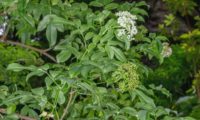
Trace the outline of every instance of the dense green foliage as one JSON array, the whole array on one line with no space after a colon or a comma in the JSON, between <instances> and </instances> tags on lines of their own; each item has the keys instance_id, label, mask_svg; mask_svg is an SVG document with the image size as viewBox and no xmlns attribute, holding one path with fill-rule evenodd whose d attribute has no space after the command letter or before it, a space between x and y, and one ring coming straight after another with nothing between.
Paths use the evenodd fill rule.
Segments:
<instances>
[{"instance_id":1,"label":"dense green foliage","mask_svg":"<svg viewBox=\"0 0 200 120\"><path fill-rule=\"evenodd\" d=\"M6 28L1 38L0 49L0 118L5 120L14 119L23 119L24 116L40 120L52 119L59 120L86 120L90 119L95 120L157 120L161 119L166 120L195 120L198 109L196 96L191 92L187 92L192 96L185 99L181 98L175 103L173 98L177 98L184 95L186 90L181 89L182 85L188 81L192 76L188 73L196 74L199 68L198 64L200 58L192 59L194 56L199 55L199 48L198 43L199 33L198 29L192 31L184 34L177 38L174 34L169 34L163 28L172 26L175 18L168 17L164 24L159 26L162 32L158 33L152 33L144 26L146 17L148 19L148 6L145 1L135 2L118 2L111 0L89 0L85 1L75 0L0 0L0 13L2 13L0 20L0 24L6 23ZM195 2L189 2L186 11L181 16L191 15L197 5ZM179 45L174 45L170 48L168 37L184 41ZM199 83L199 74L197 74L194 81L193 89L190 85L190 91L200 88ZM183 106L179 105L190 100L193 101L193 106L187 110L195 109L191 112L182 110L189 106L187 105ZM171 17L177 12L183 11L175 6L172 10ZM171 5L173 1L165 0L167 4ZM147 62L152 62L156 64L156 68ZM176 6L183 5L176 1ZM187 65L192 61L193 65ZM181 1L186 2L186 0ZM191 56L185 54L190 54Z\"/></svg>"}]
</instances>

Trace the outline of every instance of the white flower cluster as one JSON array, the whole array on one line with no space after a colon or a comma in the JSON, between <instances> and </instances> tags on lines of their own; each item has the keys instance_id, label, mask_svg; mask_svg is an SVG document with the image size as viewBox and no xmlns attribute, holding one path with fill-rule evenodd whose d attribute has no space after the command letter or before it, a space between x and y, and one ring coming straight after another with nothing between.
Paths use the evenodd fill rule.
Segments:
<instances>
[{"instance_id":1,"label":"white flower cluster","mask_svg":"<svg viewBox=\"0 0 200 120\"><path fill-rule=\"evenodd\" d=\"M7 22L6 21L8 20L8 16L4 16L4 18L5 22L1 24L0 25L0 36L2 36L3 35L5 31L7 26Z\"/></svg>"},{"instance_id":2,"label":"white flower cluster","mask_svg":"<svg viewBox=\"0 0 200 120\"><path fill-rule=\"evenodd\" d=\"M121 37L125 35L130 40L134 39L134 35L136 35L138 31L136 27L136 22L137 18L136 15L132 15L130 12L126 11L121 11L117 13L116 12L116 16L118 16L118 20L117 21L121 28L119 29L118 30L117 36Z\"/></svg>"},{"instance_id":3,"label":"white flower cluster","mask_svg":"<svg viewBox=\"0 0 200 120\"><path fill-rule=\"evenodd\" d=\"M170 44L165 42L163 44L163 48L161 54L163 57L167 57L171 56L172 52L172 48L168 45Z\"/></svg>"},{"instance_id":4,"label":"white flower cluster","mask_svg":"<svg viewBox=\"0 0 200 120\"><path fill-rule=\"evenodd\" d=\"M4 33L7 25L7 23L2 23L4 24L0 25L0 35L1 37Z\"/></svg>"}]
</instances>

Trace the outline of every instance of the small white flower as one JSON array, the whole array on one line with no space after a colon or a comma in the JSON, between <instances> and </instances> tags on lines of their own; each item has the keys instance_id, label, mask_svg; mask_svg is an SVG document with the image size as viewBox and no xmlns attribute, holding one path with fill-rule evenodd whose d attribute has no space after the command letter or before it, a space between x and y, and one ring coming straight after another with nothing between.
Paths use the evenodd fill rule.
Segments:
<instances>
[{"instance_id":1,"label":"small white flower","mask_svg":"<svg viewBox=\"0 0 200 120\"><path fill-rule=\"evenodd\" d=\"M0 28L0 35L1 37L4 33L4 30Z\"/></svg>"},{"instance_id":2,"label":"small white flower","mask_svg":"<svg viewBox=\"0 0 200 120\"><path fill-rule=\"evenodd\" d=\"M126 35L126 33L125 29L118 29L118 33L117 36L122 37L120 36Z\"/></svg>"},{"instance_id":3,"label":"small white flower","mask_svg":"<svg viewBox=\"0 0 200 120\"><path fill-rule=\"evenodd\" d=\"M136 16L131 14L130 12L126 11L121 11L117 13L116 12L116 16L123 17L132 18L130 19L137 20L137 17Z\"/></svg>"},{"instance_id":4,"label":"small white flower","mask_svg":"<svg viewBox=\"0 0 200 120\"><path fill-rule=\"evenodd\" d=\"M1 37L4 33L6 29L7 23L5 22L1 25L0 26L0 35Z\"/></svg>"},{"instance_id":5,"label":"small white flower","mask_svg":"<svg viewBox=\"0 0 200 120\"><path fill-rule=\"evenodd\" d=\"M137 32L136 23L135 19L136 21L137 19L136 15L133 15L127 11L121 11L117 13L116 12L116 16L118 16L117 22L121 28L118 30L118 36L121 37L122 35L126 35L127 37L127 39L132 40L134 39L134 35L136 35L138 31Z\"/></svg>"},{"instance_id":6,"label":"small white flower","mask_svg":"<svg viewBox=\"0 0 200 120\"><path fill-rule=\"evenodd\" d=\"M131 35L127 35L128 40L132 39L131 38Z\"/></svg>"}]
</instances>

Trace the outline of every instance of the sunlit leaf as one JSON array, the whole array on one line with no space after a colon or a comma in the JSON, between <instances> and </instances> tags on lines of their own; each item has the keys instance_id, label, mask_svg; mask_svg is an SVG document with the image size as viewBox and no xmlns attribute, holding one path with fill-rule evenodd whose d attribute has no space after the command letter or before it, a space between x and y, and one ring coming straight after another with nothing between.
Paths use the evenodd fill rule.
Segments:
<instances>
[{"instance_id":1,"label":"sunlit leaf","mask_svg":"<svg viewBox=\"0 0 200 120\"><path fill-rule=\"evenodd\" d=\"M55 45L57 40L57 32L56 28L53 24L49 24L47 27L46 34L46 36L50 46L51 47Z\"/></svg>"},{"instance_id":2,"label":"sunlit leaf","mask_svg":"<svg viewBox=\"0 0 200 120\"><path fill-rule=\"evenodd\" d=\"M64 62L68 60L69 59L71 55L71 51L67 50L64 50L62 51L56 56L58 63Z\"/></svg>"}]
</instances>

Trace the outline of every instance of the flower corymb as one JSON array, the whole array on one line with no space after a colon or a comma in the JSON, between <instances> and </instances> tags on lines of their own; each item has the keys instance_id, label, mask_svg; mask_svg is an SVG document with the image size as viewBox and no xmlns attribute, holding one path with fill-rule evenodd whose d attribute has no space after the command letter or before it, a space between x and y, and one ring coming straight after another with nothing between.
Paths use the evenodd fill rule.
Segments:
<instances>
[{"instance_id":1,"label":"flower corymb","mask_svg":"<svg viewBox=\"0 0 200 120\"><path fill-rule=\"evenodd\" d=\"M117 36L119 37L126 36L128 40L134 40L134 35L136 35L138 31L136 27L136 22L137 18L136 15L132 15L130 12L126 11L121 11L117 13L116 12L116 16L118 16L117 23L119 24L120 28L118 30Z\"/></svg>"},{"instance_id":2,"label":"flower corymb","mask_svg":"<svg viewBox=\"0 0 200 120\"><path fill-rule=\"evenodd\" d=\"M165 43L167 42L163 43L163 48L161 54L163 57L167 57L171 56L172 52L172 49L169 45L169 43Z\"/></svg>"},{"instance_id":3,"label":"flower corymb","mask_svg":"<svg viewBox=\"0 0 200 120\"><path fill-rule=\"evenodd\" d=\"M119 66L117 70L112 74L112 77L116 84L117 82L119 89L119 90L123 92L134 89L138 87L140 83L140 75L138 71L138 66L135 64L128 62L129 63L125 63Z\"/></svg>"}]
</instances>

